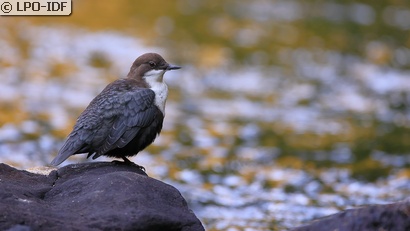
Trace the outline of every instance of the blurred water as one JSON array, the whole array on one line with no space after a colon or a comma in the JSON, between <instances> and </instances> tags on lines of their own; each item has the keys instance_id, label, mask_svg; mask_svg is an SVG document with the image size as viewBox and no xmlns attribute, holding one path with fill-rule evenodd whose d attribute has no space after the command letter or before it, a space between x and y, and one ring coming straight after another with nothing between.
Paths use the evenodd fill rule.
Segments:
<instances>
[{"instance_id":1,"label":"blurred water","mask_svg":"<svg viewBox=\"0 0 410 231\"><path fill-rule=\"evenodd\" d=\"M268 1L215 3L218 7L192 0L188 1L176 1L176 8L166 16L161 15L154 19L160 42L165 38L176 42L175 33L193 37L188 40L181 39L181 44L147 45L143 40L124 32L115 30L91 30L74 26L38 25L27 22L0 21L0 142L0 161L22 169L47 164L56 154L78 115L88 104L110 81L125 76L134 58L145 52L160 52L169 62L184 66L183 70L167 73L166 80L170 89L163 132L153 145L132 160L145 166L149 175L174 185L181 191L193 209L209 230L261 230L286 228L357 205L392 202L406 198L410 191L409 171L410 161L409 129L410 53L402 41L403 31L408 29L408 6L386 6L352 2L341 4L328 1ZM219 9L217 4L225 5L207 18L208 30L215 34L206 38L210 45L195 39L196 31L174 14L203 16L206 9ZM384 32L372 37L372 25L380 25ZM85 161L85 156L79 155L68 160L64 164ZM241 20L235 21L235 17L247 20L247 27L243 27ZM390 39L383 38L388 30ZM175 52L182 45L186 47L182 50ZM347 39L342 46L340 40ZM366 36L370 38L354 40ZM226 44L225 39L233 43Z\"/></svg>"}]
</instances>

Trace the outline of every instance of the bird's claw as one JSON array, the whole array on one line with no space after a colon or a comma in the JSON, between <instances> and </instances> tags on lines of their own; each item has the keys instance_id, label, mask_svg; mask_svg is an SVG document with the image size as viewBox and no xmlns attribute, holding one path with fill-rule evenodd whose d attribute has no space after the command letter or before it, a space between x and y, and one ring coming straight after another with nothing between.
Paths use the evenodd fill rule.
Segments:
<instances>
[{"instance_id":1,"label":"bird's claw","mask_svg":"<svg viewBox=\"0 0 410 231\"><path fill-rule=\"evenodd\" d=\"M122 163L134 166L145 172L146 172L146 171L145 167L139 165L131 161L127 158L126 157L122 157L123 161Z\"/></svg>"}]
</instances>

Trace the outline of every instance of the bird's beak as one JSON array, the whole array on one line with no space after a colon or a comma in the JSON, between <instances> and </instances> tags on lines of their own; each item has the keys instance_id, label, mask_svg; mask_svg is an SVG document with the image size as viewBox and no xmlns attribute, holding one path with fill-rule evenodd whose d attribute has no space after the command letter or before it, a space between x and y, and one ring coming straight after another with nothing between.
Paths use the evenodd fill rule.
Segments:
<instances>
[{"instance_id":1,"label":"bird's beak","mask_svg":"<svg viewBox=\"0 0 410 231\"><path fill-rule=\"evenodd\" d=\"M176 70L182 68L180 66L176 66L176 65L169 64L167 68L166 67L167 72L169 70Z\"/></svg>"}]
</instances>

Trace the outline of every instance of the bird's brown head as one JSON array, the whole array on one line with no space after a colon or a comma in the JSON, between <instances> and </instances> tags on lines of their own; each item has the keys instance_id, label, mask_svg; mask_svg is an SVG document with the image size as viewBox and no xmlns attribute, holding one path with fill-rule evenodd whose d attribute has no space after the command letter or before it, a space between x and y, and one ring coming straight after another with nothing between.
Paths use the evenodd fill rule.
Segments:
<instances>
[{"instance_id":1,"label":"bird's brown head","mask_svg":"<svg viewBox=\"0 0 410 231\"><path fill-rule=\"evenodd\" d=\"M161 77L161 81L163 75L166 71L180 69L181 67L169 64L158 54L156 53L145 53L137 58L132 65L128 74L126 77L139 79L140 78L152 76L157 77Z\"/></svg>"}]
</instances>

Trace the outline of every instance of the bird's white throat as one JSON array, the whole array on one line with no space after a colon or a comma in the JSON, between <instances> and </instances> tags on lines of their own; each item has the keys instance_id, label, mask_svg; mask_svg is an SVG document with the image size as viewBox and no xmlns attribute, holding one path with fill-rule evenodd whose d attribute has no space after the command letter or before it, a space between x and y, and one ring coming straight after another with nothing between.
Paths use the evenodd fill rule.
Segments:
<instances>
[{"instance_id":1,"label":"bird's white throat","mask_svg":"<svg viewBox=\"0 0 410 231\"><path fill-rule=\"evenodd\" d=\"M154 91L155 93L155 105L160 109L164 116L165 116L165 106L168 94L168 88L164 81L163 80L163 76L165 72L165 70L153 70L149 71L143 76L144 80L148 83L150 89Z\"/></svg>"}]
</instances>

